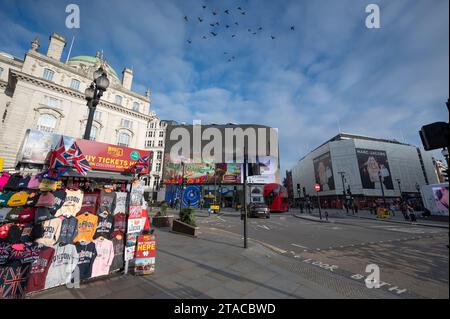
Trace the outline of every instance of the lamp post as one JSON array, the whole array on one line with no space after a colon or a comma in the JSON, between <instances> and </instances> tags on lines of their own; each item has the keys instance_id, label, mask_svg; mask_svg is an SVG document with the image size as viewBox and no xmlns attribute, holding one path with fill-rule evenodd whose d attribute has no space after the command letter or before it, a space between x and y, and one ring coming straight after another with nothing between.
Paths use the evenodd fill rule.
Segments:
<instances>
[{"instance_id":1,"label":"lamp post","mask_svg":"<svg viewBox=\"0 0 450 319\"><path fill-rule=\"evenodd\" d=\"M180 198L180 215L181 217L181 213L183 205L183 196L185 180L184 176L185 174L185 166L184 162L181 162L182 168L182 179L181 183Z\"/></svg>"},{"instance_id":2,"label":"lamp post","mask_svg":"<svg viewBox=\"0 0 450 319\"><path fill-rule=\"evenodd\" d=\"M400 194L400 198L403 199L403 197L401 187L401 182L399 178L396 179L396 180L398 184Z\"/></svg>"},{"instance_id":3,"label":"lamp post","mask_svg":"<svg viewBox=\"0 0 450 319\"><path fill-rule=\"evenodd\" d=\"M83 139L89 140L90 138L91 130L95 112L97 106L99 102L101 97L108 87L109 83L106 73L101 66L99 69L95 71L93 76L95 80L91 84L85 91L85 97L87 101L87 105L89 110L89 113L84 134Z\"/></svg>"},{"instance_id":4,"label":"lamp post","mask_svg":"<svg viewBox=\"0 0 450 319\"><path fill-rule=\"evenodd\" d=\"M378 172L378 175L381 188L383 200L384 208L386 208L386 202L384 190L382 178L382 174L380 169Z\"/></svg>"},{"instance_id":5,"label":"lamp post","mask_svg":"<svg viewBox=\"0 0 450 319\"><path fill-rule=\"evenodd\" d=\"M344 178L345 172L341 171L337 173L341 175L343 191L343 196L342 203L344 209L344 203L346 200L345 185ZM347 209L347 214L348 212L348 207Z\"/></svg>"}]
</instances>

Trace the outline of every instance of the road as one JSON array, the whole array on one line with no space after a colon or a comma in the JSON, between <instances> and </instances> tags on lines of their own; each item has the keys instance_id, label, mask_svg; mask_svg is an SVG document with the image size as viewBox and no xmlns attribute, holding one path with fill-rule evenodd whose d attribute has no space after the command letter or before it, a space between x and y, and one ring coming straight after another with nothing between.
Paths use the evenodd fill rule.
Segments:
<instances>
[{"instance_id":1,"label":"road","mask_svg":"<svg viewBox=\"0 0 450 319\"><path fill-rule=\"evenodd\" d=\"M291 212L281 214L272 214L270 219L248 219L248 230L249 244L254 240L296 260L300 263L305 262L363 283L366 267L370 264L376 264L380 270L381 289L389 291L397 296L408 298L449 298L449 269L448 230L439 228L418 226L409 224L398 224L355 218L350 216L331 223L320 223L297 218ZM225 211L224 214L208 217L205 212L198 212L197 222L200 227L231 233L243 237L243 224L238 213L233 211Z\"/></svg>"}]
</instances>

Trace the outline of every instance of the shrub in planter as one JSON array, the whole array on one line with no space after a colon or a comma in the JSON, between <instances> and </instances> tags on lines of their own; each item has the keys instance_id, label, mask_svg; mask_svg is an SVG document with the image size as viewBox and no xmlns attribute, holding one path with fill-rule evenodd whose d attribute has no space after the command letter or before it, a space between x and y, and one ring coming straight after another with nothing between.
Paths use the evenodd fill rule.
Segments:
<instances>
[{"instance_id":1,"label":"shrub in planter","mask_svg":"<svg viewBox=\"0 0 450 319\"><path fill-rule=\"evenodd\" d=\"M156 227L171 227L173 222L173 216L168 216L167 213L167 209L168 207L166 203L162 204L156 215L157 216L154 216L152 220L152 224Z\"/></svg>"},{"instance_id":2,"label":"shrub in planter","mask_svg":"<svg viewBox=\"0 0 450 319\"><path fill-rule=\"evenodd\" d=\"M157 215L159 217L163 216L167 216L167 212L168 206L166 203L163 203L160 207L160 208Z\"/></svg>"},{"instance_id":3,"label":"shrub in planter","mask_svg":"<svg viewBox=\"0 0 450 319\"><path fill-rule=\"evenodd\" d=\"M180 221L191 226L196 227L195 216L194 212L196 211L192 208L183 208L180 213Z\"/></svg>"}]
</instances>

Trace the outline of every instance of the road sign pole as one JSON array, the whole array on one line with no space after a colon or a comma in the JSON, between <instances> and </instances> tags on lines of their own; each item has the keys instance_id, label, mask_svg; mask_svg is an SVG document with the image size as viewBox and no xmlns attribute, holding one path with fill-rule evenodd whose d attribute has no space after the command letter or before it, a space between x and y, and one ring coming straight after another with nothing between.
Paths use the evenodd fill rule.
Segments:
<instances>
[{"instance_id":1,"label":"road sign pole","mask_svg":"<svg viewBox=\"0 0 450 319\"><path fill-rule=\"evenodd\" d=\"M316 183L318 184L315 184L315 188L317 195L318 204L319 214L320 219L322 219L321 211L320 198L319 193L321 188L320 184Z\"/></svg>"},{"instance_id":2,"label":"road sign pole","mask_svg":"<svg viewBox=\"0 0 450 319\"><path fill-rule=\"evenodd\" d=\"M243 192L244 198L243 204L244 202L244 215L243 219L244 223L244 248L247 248L247 188L247 159L246 148L244 145L244 155L243 174L244 182L243 186L244 190Z\"/></svg>"}]
</instances>

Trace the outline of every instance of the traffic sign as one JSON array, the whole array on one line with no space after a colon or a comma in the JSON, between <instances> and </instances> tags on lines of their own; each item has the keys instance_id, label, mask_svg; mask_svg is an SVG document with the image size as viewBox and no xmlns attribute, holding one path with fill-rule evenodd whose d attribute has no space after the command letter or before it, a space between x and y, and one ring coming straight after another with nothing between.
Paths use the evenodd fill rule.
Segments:
<instances>
[{"instance_id":1,"label":"traffic sign","mask_svg":"<svg viewBox=\"0 0 450 319\"><path fill-rule=\"evenodd\" d=\"M320 184L315 184L315 191L318 192L319 192L321 188Z\"/></svg>"}]
</instances>

